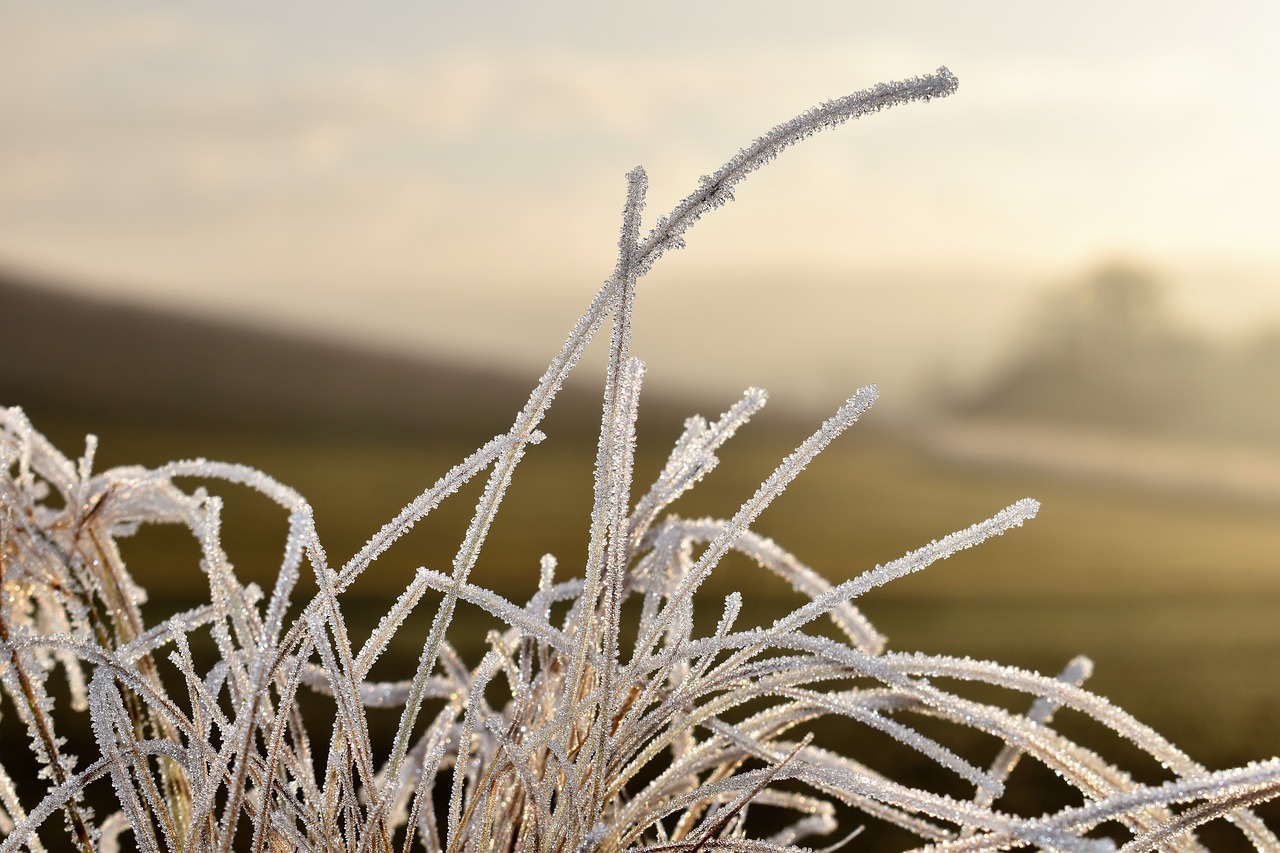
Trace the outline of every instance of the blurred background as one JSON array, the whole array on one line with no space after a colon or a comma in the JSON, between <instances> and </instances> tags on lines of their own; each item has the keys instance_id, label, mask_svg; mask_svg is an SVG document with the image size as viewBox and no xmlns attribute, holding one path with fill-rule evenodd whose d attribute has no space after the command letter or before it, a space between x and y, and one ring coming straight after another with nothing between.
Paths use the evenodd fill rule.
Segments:
<instances>
[{"instance_id":1,"label":"blurred background","mask_svg":"<svg viewBox=\"0 0 1280 853\"><path fill-rule=\"evenodd\" d=\"M1033 525L869 596L864 608L897 648L970 654L1055 672L1077 652L1097 660L1093 686L1214 768L1280 753L1280 207L1278 6L1261 0L1222 7L1170 2L813 2L799 15L765 2L594 4L222 4L182 8L149 3L0 3L0 405L18 405L71 456L96 432L102 466L204 456L253 463L310 496L332 558L346 558L405 502L509 421L613 264L626 170L643 163L650 175L649 223L753 137L820 100L948 65L962 81L954 98L899 108L817 137L753 177L644 280L633 349L649 363L641 425L640 480L655 473L688 414L718 415L750 384L770 389L771 407L726 450L724 464L676 511L729 516L774 465L861 384L878 383L882 401L763 516L758 527L834 581L849 577L1031 495L1045 504ZM548 442L530 452L478 576L517 597L534 589L538 555L553 551L572 575L585 549L602 358L596 345L547 425ZM419 565L447 567L476 495L463 495L352 592L373 614ZM145 530L127 554L159 611L200 591L195 547L170 531ZM228 488L227 547L243 574L271 581L285 518ZM711 591L758 583L748 569Z\"/></svg>"}]
</instances>

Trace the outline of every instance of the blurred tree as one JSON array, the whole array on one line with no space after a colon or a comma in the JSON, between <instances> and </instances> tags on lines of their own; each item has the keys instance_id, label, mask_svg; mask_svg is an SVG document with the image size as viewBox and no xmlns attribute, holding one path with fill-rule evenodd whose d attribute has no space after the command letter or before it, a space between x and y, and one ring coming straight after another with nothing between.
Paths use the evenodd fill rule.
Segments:
<instances>
[{"instance_id":1,"label":"blurred tree","mask_svg":"<svg viewBox=\"0 0 1280 853\"><path fill-rule=\"evenodd\" d=\"M1223 348L1178 328L1167 310L1167 285L1153 272L1130 264L1114 262L1099 267L1081 281L1048 295L1027 325L1027 334L990 378L957 406L961 414L1174 435L1227 436L1242 432L1259 435L1263 430L1245 427L1239 399L1247 390L1230 381L1233 357Z\"/></svg>"}]
</instances>

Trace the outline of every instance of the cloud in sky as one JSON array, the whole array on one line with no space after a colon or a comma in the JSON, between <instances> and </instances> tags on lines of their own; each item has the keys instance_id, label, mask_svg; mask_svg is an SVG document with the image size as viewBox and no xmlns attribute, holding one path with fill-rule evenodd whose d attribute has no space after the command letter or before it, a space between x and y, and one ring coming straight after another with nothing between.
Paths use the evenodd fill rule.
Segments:
<instances>
[{"instance_id":1,"label":"cloud in sky","mask_svg":"<svg viewBox=\"0 0 1280 853\"><path fill-rule=\"evenodd\" d=\"M699 313L749 292L762 321L785 310L788 286L830 303L826 315L883 316L852 343L795 341L798 350L824 362L923 360L925 344L978 350L1016 315L1029 287L1065 277L1109 254L1149 261L1181 282L1183 306L1223 325L1278 309L1280 163L1273 153L1280 107L1270 85L1280 68L1271 40L1280 16L1271 2L1233 3L1230 13L1193 3L1086 2L1054 6L1011 2L813 3L799 16L762 2L656 3L626 9L582 3L324 7L298 2L182 7L128 1L104 10L87 3L0 4L0 261L57 272L89 287L385 342L541 356L611 265L625 170L643 162L652 177L651 213L658 214L751 137L822 98L947 64L962 78L958 97L868 120L805 145L742 187L739 204L701 224L664 284L650 287L657 315L693 300ZM920 340L907 355L890 349L907 321ZM708 327L706 351L730 339Z\"/></svg>"}]
</instances>

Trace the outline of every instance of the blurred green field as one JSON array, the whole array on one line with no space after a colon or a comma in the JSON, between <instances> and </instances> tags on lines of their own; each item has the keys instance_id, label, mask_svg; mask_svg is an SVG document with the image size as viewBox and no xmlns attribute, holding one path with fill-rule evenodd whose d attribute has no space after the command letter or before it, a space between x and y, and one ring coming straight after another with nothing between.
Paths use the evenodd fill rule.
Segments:
<instances>
[{"instance_id":1,"label":"blurred green field","mask_svg":"<svg viewBox=\"0 0 1280 853\"><path fill-rule=\"evenodd\" d=\"M876 598L935 597L985 600L1011 598L1141 600L1154 597L1280 597L1280 506L1057 477L1042 472L955 463L926 454L910 442L860 425L830 446L755 525L832 580L841 580L984 518L1022 496L1042 502L1040 516L1027 527L875 593ZM102 430L98 466L157 463L196 456L242 462L260 468L300 491L315 507L319 531L334 561L345 559L402 506L480 444L453 439L424 441L159 430L127 425ZM516 592L534 583L539 555L553 552L569 573L584 555L594 455L594 439L577 428L549 429L550 437L523 461L478 567L483 582ZM811 424L779 419L750 425L724 449L720 466L673 508L681 515L727 517L810 431ZM450 500L386 560L386 569L362 582L355 594L382 597L401 588L400 567L447 568L481 487L479 480ZM269 582L283 529L284 514L247 490L218 484L227 501L225 533L229 551L247 577ZM646 429L638 452L636 496L655 475L681 425L675 421ZM84 439L62 424L36 423L68 453ZM137 570L146 581L150 556L140 552ZM149 530L139 537L160 547L164 534Z\"/></svg>"},{"instance_id":2,"label":"blurred green field","mask_svg":"<svg viewBox=\"0 0 1280 853\"><path fill-rule=\"evenodd\" d=\"M1075 654L1088 654L1098 666L1089 686L1158 730L1212 769L1280 754L1280 569L1280 527L1275 506L1125 488L1033 472L958 464L928 455L911 443L866 425L842 437L769 509L756 526L833 581L842 580L973 522L1026 495L1043 501L1041 515L1029 525L868 595L861 605L895 650L967 655L1055 673ZM99 467L201 456L239 461L259 467L310 498L331 563L341 563L402 506L476 446L452 438L423 442L332 436L290 437L122 426L102 430ZM559 577L578 575L588 534L594 442L581 426L550 424L546 442L529 450L472 579L521 601L536 587L538 557L548 551L560 559ZM478 481L454 497L387 554L352 589L345 606L358 643L420 565L447 571L483 484ZM721 466L673 509L683 515L728 517L814 425L763 417L726 446ZM180 530L148 528L123 545L129 565L153 597L145 613L159 619L199 597L203 585L194 544ZM284 544L285 513L243 488L215 484L226 500L223 541L239 573L269 588ZM746 618L768 621L799 600L782 584L743 560L729 559L701 593L709 620L718 617L722 595L739 588L749 603ZM657 473L680 423L644 424L635 494ZM380 677L408 677L431 614L427 606L379 665ZM464 607L457 625L472 634L461 645L476 650L488 618ZM65 451L80 445L73 423L37 423ZM1131 761L1137 753L1106 737L1096 747L1111 757Z\"/></svg>"}]
</instances>

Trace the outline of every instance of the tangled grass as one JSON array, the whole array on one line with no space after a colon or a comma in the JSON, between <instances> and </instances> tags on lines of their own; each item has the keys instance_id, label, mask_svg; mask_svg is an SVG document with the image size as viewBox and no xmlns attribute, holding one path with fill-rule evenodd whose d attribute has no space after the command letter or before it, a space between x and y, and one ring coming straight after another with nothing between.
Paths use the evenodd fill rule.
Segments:
<instances>
[{"instance_id":1,"label":"tangled grass","mask_svg":"<svg viewBox=\"0 0 1280 853\"><path fill-rule=\"evenodd\" d=\"M943 68L938 73L860 92L805 112L746 147L642 237L646 176L630 172L616 266L513 424L429 487L342 566L331 566L303 497L250 467L198 460L93 473L94 438L74 462L50 445L17 409L0 410L0 672L7 704L24 722L43 778L35 788L5 770L17 745L7 742L0 768L0 853L73 843L83 850L206 851L595 851L791 851L810 839L840 840L838 815L885 821L908 830L929 851L978 851L1030 846L1056 850L1110 849L1101 827L1123 827L1126 850L1201 850L1194 828L1226 817L1260 850L1280 850L1278 840L1248 808L1280 792L1280 761L1211 773L1147 727L1082 687L1091 665L1077 658L1056 678L982 661L886 651L884 639L852 603L866 592L1030 520L1038 504L1020 500L991 517L836 586L751 529L756 518L820 451L873 404L877 390L863 387L776 469L731 519L688 519L663 513L717 463L716 452L766 401L754 388L715 422L691 418L657 479L637 501L632 498L636 416L644 367L628 350L636 282L705 213L728 202L738 181L795 142L828 127L900 103L949 95L957 81ZM576 577L557 581L555 559L544 557L537 591L525 605L512 602L468 579L505 491L556 393L607 316L613 318L586 563ZM363 644L354 644L341 604L344 593L393 543L467 482L488 471L488 481L448 574L421 567ZM199 544L209 603L150 626L143 622L140 590L121 557L116 540L154 523L183 525ZM249 485L289 514L284 556L271 594L239 581L220 544L220 498L174 485L185 478ZM698 630L692 606L699 586L730 551L743 553L809 599L767 627L737 627L743 598L731 594L713 631ZM858 740L847 736L837 750L798 732L822 719L881 732L934 762L971 791L966 799L903 784L843 753ZM1147 786L1051 726L1059 708L1088 715L1170 769L1169 781ZM997 806L1013 766L1024 756L1049 767L1080 792L1079 802L1032 819ZM372 668L424 600L436 606L414 671L401 681L371 680ZM459 604L477 607L502 620L479 664L466 663L448 637ZM993 764L979 766L921 730L924 719L986 733L1005 745ZM982 682L1028 698L1026 713L962 696L964 682ZM391 747L375 755L369 710L400 709ZM61 732L89 723L98 753L83 763L67 753ZM107 784L116 809L99 819L85 797ZM304 693L331 703L330 714L304 719ZM50 682L60 666L71 702L55 708ZM292 598L306 567L319 590L306 602ZM197 644L216 649L215 662L198 665ZM834 636L809 629L820 618L834 623Z\"/></svg>"}]
</instances>

